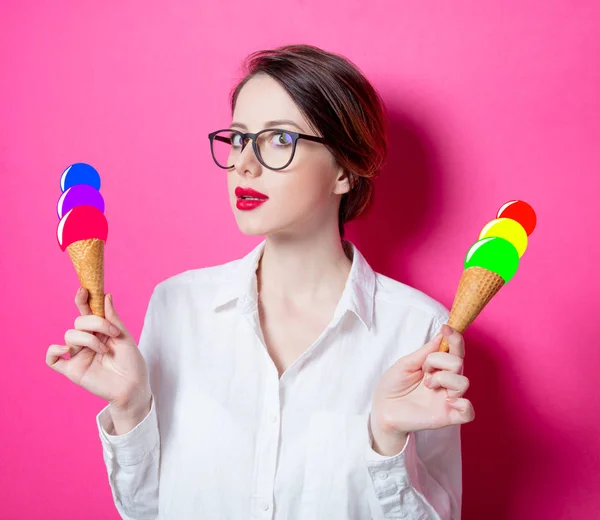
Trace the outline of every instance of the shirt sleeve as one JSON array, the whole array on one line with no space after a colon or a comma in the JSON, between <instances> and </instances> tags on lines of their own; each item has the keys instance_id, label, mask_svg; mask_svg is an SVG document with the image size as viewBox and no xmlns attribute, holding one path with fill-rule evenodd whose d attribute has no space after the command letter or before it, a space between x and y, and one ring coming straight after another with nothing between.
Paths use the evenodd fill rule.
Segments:
<instances>
[{"instance_id":1,"label":"shirt sleeve","mask_svg":"<svg viewBox=\"0 0 600 520\"><path fill-rule=\"evenodd\" d=\"M149 302L138 346L148 366L152 394L151 409L145 418L129 432L116 436L108 405L97 414L96 420L102 447L104 461L107 471L114 503L123 520L144 520L157 519L158 513L160 442L156 396L159 389L158 367L159 367L160 340L157 327L157 288L155 288Z\"/></svg>"},{"instance_id":2,"label":"shirt sleeve","mask_svg":"<svg viewBox=\"0 0 600 520\"><path fill-rule=\"evenodd\" d=\"M397 455L385 456L378 453L372 448L373 440L369 416L366 426L369 442L365 450L366 465L380 508L374 514L374 519L447 520L459 520L461 516L462 484L462 465L460 431L460 425L454 425L435 430L426 430L410 433L404 447ZM431 336L435 335L445 321L436 318Z\"/></svg>"}]
</instances>

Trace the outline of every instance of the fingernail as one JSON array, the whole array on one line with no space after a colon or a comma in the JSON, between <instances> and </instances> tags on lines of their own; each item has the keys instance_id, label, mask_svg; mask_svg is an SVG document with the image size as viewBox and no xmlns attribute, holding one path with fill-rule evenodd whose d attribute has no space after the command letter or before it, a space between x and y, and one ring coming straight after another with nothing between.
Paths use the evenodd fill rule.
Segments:
<instances>
[{"instance_id":1,"label":"fingernail","mask_svg":"<svg viewBox=\"0 0 600 520\"><path fill-rule=\"evenodd\" d=\"M64 353L69 352L70 348L69 346L63 346L61 349L62 352Z\"/></svg>"},{"instance_id":2,"label":"fingernail","mask_svg":"<svg viewBox=\"0 0 600 520\"><path fill-rule=\"evenodd\" d=\"M457 398L453 397L447 397L446 400L449 404L455 404L458 400Z\"/></svg>"},{"instance_id":3,"label":"fingernail","mask_svg":"<svg viewBox=\"0 0 600 520\"><path fill-rule=\"evenodd\" d=\"M433 375L430 373L428 373L425 377L425 385L429 387L432 381Z\"/></svg>"},{"instance_id":4,"label":"fingernail","mask_svg":"<svg viewBox=\"0 0 600 520\"><path fill-rule=\"evenodd\" d=\"M111 334L116 336L120 333L119 329L112 325L110 327L110 332Z\"/></svg>"},{"instance_id":5,"label":"fingernail","mask_svg":"<svg viewBox=\"0 0 600 520\"><path fill-rule=\"evenodd\" d=\"M449 337L453 333L453 329L449 326L446 324L444 324L442 328L442 333L445 337Z\"/></svg>"},{"instance_id":6,"label":"fingernail","mask_svg":"<svg viewBox=\"0 0 600 520\"><path fill-rule=\"evenodd\" d=\"M112 306L113 303L113 298L112 293L109 293L109 299Z\"/></svg>"}]
</instances>

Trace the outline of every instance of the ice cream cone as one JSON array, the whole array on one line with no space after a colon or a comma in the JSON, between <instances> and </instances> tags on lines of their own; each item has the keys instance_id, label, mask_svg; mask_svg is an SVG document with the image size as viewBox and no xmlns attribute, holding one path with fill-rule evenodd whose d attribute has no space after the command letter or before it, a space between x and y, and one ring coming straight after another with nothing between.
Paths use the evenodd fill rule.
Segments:
<instances>
[{"instance_id":1,"label":"ice cream cone","mask_svg":"<svg viewBox=\"0 0 600 520\"><path fill-rule=\"evenodd\" d=\"M476 266L472 266L463 271L449 316L448 325L462 333L468 327L505 283L503 278L496 273L487 269ZM445 337L443 338L438 351L449 352L449 345Z\"/></svg>"},{"instance_id":2,"label":"ice cream cone","mask_svg":"<svg viewBox=\"0 0 600 520\"><path fill-rule=\"evenodd\" d=\"M88 302L93 314L104 318L104 241L97 238L90 238L92 239L81 240L71 243L67 249L80 281L81 285L89 291L89 298Z\"/></svg>"}]
</instances>

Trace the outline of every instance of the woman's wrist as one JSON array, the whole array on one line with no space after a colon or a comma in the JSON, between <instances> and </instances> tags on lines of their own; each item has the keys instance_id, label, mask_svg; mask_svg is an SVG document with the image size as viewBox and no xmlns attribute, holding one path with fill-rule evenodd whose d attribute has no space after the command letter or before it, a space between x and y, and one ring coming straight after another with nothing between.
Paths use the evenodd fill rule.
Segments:
<instances>
[{"instance_id":1,"label":"woman's wrist","mask_svg":"<svg viewBox=\"0 0 600 520\"><path fill-rule=\"evenodd\" d=\"M134 400L131 401L126 405L122 407L112 402L109 408L110 414L114 427L115 435L122 435L134 429L148 414L151 408L153 396L150 392L143 396L139 396Z\"/></svg>"},{"instance_id":2,"label":"woman's wrist","mask_svg":"<svg viewBox=\"0 0 600 520\"><path fill-rule=\"evenodd\" d=\"M378 438L373 434L373 439L372 448L377 453L384 456L394 456L401 452L406 444L409 435L407 433L391 438Z\"/></svg>"},{"instance_id":3,"label":"woman's wrist","mask_svg":"<svg viewBox=\"0 0 600 520\"><path fill-rule=\"evenodd\" d=\"M370 413L369 418L369 430L372 441L371 446L376 453L386 456L392 456L401 452L406 444L409 434L406 432L391 431L382 429Z\"/></svg>"}]
</instances>

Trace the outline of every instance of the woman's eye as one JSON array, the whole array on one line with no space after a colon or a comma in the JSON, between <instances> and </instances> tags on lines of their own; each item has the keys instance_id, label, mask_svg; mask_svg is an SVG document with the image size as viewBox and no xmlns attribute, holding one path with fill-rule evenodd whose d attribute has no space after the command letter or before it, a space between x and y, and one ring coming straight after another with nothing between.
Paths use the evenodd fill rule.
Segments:
<instances>
[{"instance_id":1,"label":"woman's eye","mask_svg":"<svg viewBox=\"0 0 600 520\"><path fill-rule=\"evenodd\" d=\"M234 134L230 137L231 143L234 146L241 146L241 136L238 134Z\"/></svg>"},{"instance_id":2,"label":"woman's eye","mask_svg":"<svg viewBox=\"0 0 600 520\"><path fill-rule=\"evenodd\" d=\"M276 132L272 134L271 143L277 146L284 146L291 145L293 141L291 136L287 133L283 132Z\"/></svg>"}]
</instances>

